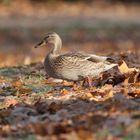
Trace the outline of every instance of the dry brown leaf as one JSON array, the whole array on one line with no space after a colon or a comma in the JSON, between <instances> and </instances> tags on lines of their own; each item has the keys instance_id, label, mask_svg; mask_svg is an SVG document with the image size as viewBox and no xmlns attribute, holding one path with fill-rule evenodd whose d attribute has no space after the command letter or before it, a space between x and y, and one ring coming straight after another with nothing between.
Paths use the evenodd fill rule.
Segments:
<instances>
[{"instance_id":1,"label":"dry brown leaf","mask_svg":"<svg viewBox=\"0 0 140 140\"><path fill-rule=\"evenodd\" d=\"M125 79L123 83L124 85L128 85L129 81L129 77Z\"/></svg>"},{"instance_id":2,"label":"dry brown leaf","mask_svg":"<svg viewBox=\"0 0 140 140\"><path fill-rule=\"evenodd\" d=\"M110 84L105 84L102 88L105 90L112 89L114 87Z\"/></svg>"},{"instance_id":3,"label":"dry brown leaf","mask_svg":"<svg viewBox=\"0 0 140 140\"><path fill-rule=\"evenodd\" d=\"M70 92L68 90L64 89L63 89L59 92L64 95L64 94L68 94Z\"/></svg>"},{"instance_id":4,"label":"dry brown leaf","mask_svg":"<svg viewBox=\"0 0 140 140\"><path fill-rule=\"evenodd\" d=\"M48 134L48 131L46 125L43 123L36 123L28 125L26 129L28 129L32 131L34 133L42 135Z\"/></svg>"},{"instance_id":5,"label":"dry brown leaf","mask_svg":"<svg viewBox=\"0 0 140 140\"><path fill-rule=\"evenodd\" d=\"M103 91L101 92L102 91L97 91L91 92L92 97L93 95L92 99L95 101L104 101L108 99L113 97L114 93L113 90L104 90L104 93Z\"/></svg>"},{"instance_id":6,"label":"dry brown leaf","mask_svg":"<svg viewBox=\"0 0 140 140\"><path fill-rule=\"evenodd\" d=\"M0 117L6 117L10 115L11 114L11 110L7 109L3 110L1 110L0 113Z\"/></svg>"},{"instance_id":7,"label":"dry brown leaf","mask_svg":"<svg viewBox=\"0 0 140 140\"><path fill-rule=\"evenodd\" d=\"M79 129L77 133L79 137L83 140L93 140L92 135L93 134L88 131L81 129L80 130Z\"/></svg>"},{"instance_id":8,"label":"dry brown leaf","mask_svg":"<svg viewBox=\"0 0 140 140\"><path fill-rule=\"evenodd\" d=\"M14 79L12 82L12 86L17 88L21 88L23 85L23 81L20 79Z\"/></svg>"},{"instance_id":9,"label":"dry brown leaf","mask_svg":"<svg viewBox=\"0 0 140 140\"><path fill-rule=\"evenodd\" d=\"M4 134L8 134L11 130L11 126L9 125L3 125L3 127L1 129L1 133Z\"/></svg>"},{"instance_id":10,"label":"dry brown leaf","mask_svg":"<svg viewBox=\"0 0 140 140\"><path fill-rule=\"evenodd\" d=\"M32 89L27 88L29 89L25 88L20 88L18 91L21 93L19 94L24 94L27 93L25 94L32 92Z\"/></svg>"},{"instance_id":11,"label":"dry brown leaf","mask_svg":"<svg viewBox=\"0 0 140 140\"><path fill-rule=\"evenodd\" d=\"M118 68L122 74L131 73L136 71L137 73L139 70L135 68L129 68L124 60L123 63L119 66L118 67Z\"/></svg>"},{"instance_id":12,"label":"dry brown leaf","mask_svg":"<svg viewBox=\"0 0 140 140\"><path fill-rule=\"evenodd\" d=\"M6 107L8 107L12 105L13 106L14 106L19 103L18 102L16 99L12 98L10 96L6 98L5 99L4 103Z\"/></svg>"},{"instance_id":13,"label":"dry brown leaf","mask_svg":"<svg viewBox=\"0 0 140 140\"><path fill-rule=\"evenodd\" d=\"M140 72L139 72L135 74L134 77L134 82L135 84L138 80L139 81Z\"/></svg>"}]
</instances>

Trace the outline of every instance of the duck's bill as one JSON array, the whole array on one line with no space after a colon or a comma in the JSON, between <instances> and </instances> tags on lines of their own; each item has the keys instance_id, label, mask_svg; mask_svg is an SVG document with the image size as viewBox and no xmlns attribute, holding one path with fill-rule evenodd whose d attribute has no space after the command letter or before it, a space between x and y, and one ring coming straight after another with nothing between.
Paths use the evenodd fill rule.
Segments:
<instances>
[{"instance_id":1,"label":"duck's bill","mask_svg":"<svg viewBox=\"0 0 140 140\"><path fill-rule=\"evenodd\" d=\"M42 47L46 45L46 42L44 41L39 42L36 46L35 44L34 48Z\"/></svg>"}]
</instances>

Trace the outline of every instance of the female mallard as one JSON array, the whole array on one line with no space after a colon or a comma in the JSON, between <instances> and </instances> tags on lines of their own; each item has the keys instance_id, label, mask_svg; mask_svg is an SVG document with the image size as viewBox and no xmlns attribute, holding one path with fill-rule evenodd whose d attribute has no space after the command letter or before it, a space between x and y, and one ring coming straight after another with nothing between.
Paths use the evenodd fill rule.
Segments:
<instances>
[{"instance_id":1,"label":"female mallard","mask_svg":"<svg viewBox=\"0 0 140 140\"><path fill-rule=\"evenodd\" d=\"M46 71L48 75L54 78L66 80L71 81L79 81L90 77L93 78L97 78L100 74L101 73L108 70L117 65L118 64L112 64L107 61L108 60L111 58L99 56L91 54L75 53L62 54L61 56L59 53L60 51L62 46L62 42L61 39L58 34L54 33L48 33L46 37L39 43L35 46L35 48L46 45L49 47L52 47L52 49L47 55L44 62L44 66ZM92 84L88 81L90 85Z\"/></svg>"}]
</instances>

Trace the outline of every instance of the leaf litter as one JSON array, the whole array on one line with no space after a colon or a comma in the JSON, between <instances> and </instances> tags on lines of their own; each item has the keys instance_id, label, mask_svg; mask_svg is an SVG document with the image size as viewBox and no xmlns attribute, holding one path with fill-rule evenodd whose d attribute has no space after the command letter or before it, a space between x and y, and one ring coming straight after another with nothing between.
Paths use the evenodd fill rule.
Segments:
<instances>
[{"instance_id":1,"label":"leaf litter","mask_svg":"<svg viewBox=\"0 0 140 140\"><path fill-rule=\"evenodd\" d=\"M112 140L116 139L119 140L124 138L129 139L139 139L140 137L140 92L140 76L139 67L135 67L128 60L130 59L128 54L128 59L120 61L120 55L116 56L117 61L118 59L119 66L104 73L97 79L93 83L93 88L81 87L77 87L77 89L73 89L73 83L65 83L62 81L55 80L50 78L46 79L46 77L42 63L37 63L15 67L0 68L0 137L6 139L12 137L12 138L27 139L72 139L81 140L85 139L89 140L94 139L105 140L103 139Z\"/></svg>"}]
</instances>

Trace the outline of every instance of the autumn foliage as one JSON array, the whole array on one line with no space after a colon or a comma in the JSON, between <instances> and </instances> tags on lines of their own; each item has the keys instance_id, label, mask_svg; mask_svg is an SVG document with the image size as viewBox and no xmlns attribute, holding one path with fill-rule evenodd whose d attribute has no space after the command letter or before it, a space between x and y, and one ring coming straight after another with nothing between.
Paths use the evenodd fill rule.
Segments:
<instances>
[{"instance_id":1,"label":"autumn foliage","mask_svg":"<svg viewBox=\"0 0 140 140\"><path fill-rule=\"evenodd\" d=\"M90 5L83 3L65 3L61 2L59 6L53 1L53 5L50 3L38 3L41 8L28 1L19 4L19 1L10 2L5 0L0 5L0 66L0 140L28 139L39 140L115 140L140 140L140 51L140 36L139 15L139 5L123 5L119 3L115 5L111 4L100 5L93 3ZM40 38L50 30L56 31L62 35L63 43L63 48L62 52L80 50L90 53L105 55L112 57L117 66L110 70L100 74L98 78L92 80L92 87L88 87L86 83L82 86L80 81L75 87L73 82L58 80L48 76L44 70L43 61L46 54L50 48L43 48L39 51L32 48Z\"/></svg>"}]
</instances>

